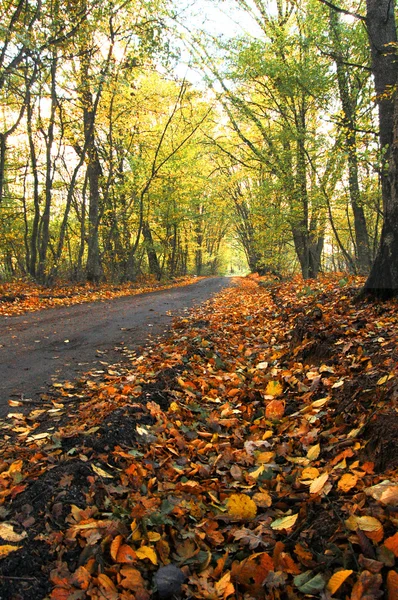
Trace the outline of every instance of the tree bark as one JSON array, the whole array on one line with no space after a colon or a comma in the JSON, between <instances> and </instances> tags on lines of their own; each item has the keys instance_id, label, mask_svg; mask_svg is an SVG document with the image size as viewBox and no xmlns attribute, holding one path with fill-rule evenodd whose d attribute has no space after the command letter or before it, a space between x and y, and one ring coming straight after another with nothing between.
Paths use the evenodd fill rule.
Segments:
<instances>
[{"instance_id":1,"label":"tree bark","mask_svg":"<svg viewBox=\"0 0 398 600\"><path fill-rule=\"evenodd\" d=\"M394 9L394 3L390 0L367 0L367 25L372 57L372 70L374 77L379 110L380 138L380 143L383 160L382 171L382 190L384 219L379 248L369 276L365 284L363 292L367 295L384 299L398 295L398 96L396 91L397 77L397 59L395 53L397 38Z\"/></svg>"}]
</instances>

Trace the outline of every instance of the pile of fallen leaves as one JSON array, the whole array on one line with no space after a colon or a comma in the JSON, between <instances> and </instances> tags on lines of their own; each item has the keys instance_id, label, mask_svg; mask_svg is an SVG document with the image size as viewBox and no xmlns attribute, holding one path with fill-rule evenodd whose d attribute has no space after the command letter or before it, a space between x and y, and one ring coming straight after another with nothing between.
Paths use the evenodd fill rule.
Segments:
<instances>
[{"instance_id":1,"label":"pile of fallen leaves","mask_svg":"<svg viewBox=\"0 0 398 600\"><path fill-rule=\"evenodd\" d=\"M0 474L0 595L3 600L78 599L145 600L150 598L251 599L347 598L351 600L398 599L398 512L398 453L397 302L376 305L355 301L355 281L331 278L307 284L300 281L278 284L257 280L240 280L205 305L175 322L171 337L122 366L113 366L102 379L90 377L67 385L26 416L15 411L2 425L4 443L1 455Z\"/></svg>"},{"instance_id":2,"label":"pile of fallen leaves","mask_svg":"<svg viewBox=\"0 0 398 600\"><path fill-rule=\"evenodd\" d=\"M88 283L76 284L60 284L49 287L39 285L35 283L21 280L8 283L0 284L0 315L11 316L58 306L66 306L88 302L113 299L119 297L134 295L153 291L182 286L196 282L201 278L188 276L176 278L168 282L159 282L148 277L136 283L128 283L117 285L103 283L94 287Z\"/></svg>"}]
</instances>

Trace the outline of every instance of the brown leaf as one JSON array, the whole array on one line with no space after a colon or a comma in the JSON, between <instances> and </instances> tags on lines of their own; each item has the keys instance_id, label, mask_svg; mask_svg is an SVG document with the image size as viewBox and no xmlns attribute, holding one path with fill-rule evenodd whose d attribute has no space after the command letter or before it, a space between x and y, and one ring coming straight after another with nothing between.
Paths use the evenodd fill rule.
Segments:
<instances>
[{"instance_id":1,"label":"brown leaf","mask_svg":"<svg viewBox=\"0 0 398 600\"><path fill-rule=\"evenodd\" d=\"M355 584L352 591L351 595L350 600L376 600L383 596L383 591L379 590L382 584L382 578L380 574L373 574L368 571L363 571L360 575L358 580Z\"/></svg>"}]
</instances>

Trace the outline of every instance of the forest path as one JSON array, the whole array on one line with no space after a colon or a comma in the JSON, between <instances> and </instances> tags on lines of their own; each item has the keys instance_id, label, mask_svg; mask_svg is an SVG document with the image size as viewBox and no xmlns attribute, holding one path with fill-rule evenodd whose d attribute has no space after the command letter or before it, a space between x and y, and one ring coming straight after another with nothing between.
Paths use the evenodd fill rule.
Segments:
<instances>
[{"instance_id":1,"label":"forest path","mask_svg":"<svg viewBox=\"0 0 398 600\"><path fill-rule=\"evenodd\" d=\"M17 316L0 317L0 418L10 412L8 399L28 399L39 403L41 394L46 393L53 383L73 380L90 370L104 370L109 365L126 360L128 352L137 350L151 339L164 334L171 325L172 318L206 300L230 284L231 280L223 277L201 279L195 284L105 301L99 301L60 308L53 308ZM26 411L33 410L32 402L27 402ZM17 412L22 412L24 408L18 407Z\"/></svg>"}]
</instances>

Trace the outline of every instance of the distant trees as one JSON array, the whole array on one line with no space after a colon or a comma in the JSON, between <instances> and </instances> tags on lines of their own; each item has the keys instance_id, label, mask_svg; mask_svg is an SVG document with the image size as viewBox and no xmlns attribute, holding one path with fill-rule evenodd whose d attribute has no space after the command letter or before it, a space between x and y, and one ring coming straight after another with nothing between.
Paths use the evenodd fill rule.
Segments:
<instances>
[{"instance_id":1,"label":"distant trees","mask_svg":"<svg viewBox=\"0 0 398 600\"><path fill-rule=\"evenodd\" d=\"M166 74L163 66L171 57L164 23L169 9L166 0L154 0L149 3L135 0L119 3L90 0L60 0L47 4L14 0L0 3L4 26L0 32L0 103L4 117L0 133L0 276L28 275L45 284L60 276L98 282L105 277L120 281L134 279L142 273L149 273L158 278L183 274L196 269L200 274L214 272L218 269L221 243L226 231L224 210L217 211L218 185L209 190L212 167L208 150L204 151L205 131L209 131L212 106L187 83Z\"/></svg>"},{"instance_id":2,"label":"distant trees","mask_svg":"<svg viewBox=\"0 0 398 600\"><path fill-rule=\"evenodd\" d=\"M252 34L239 36L227 41L213 40L216 49L211 53L209 40L201 44L197 62L202 65L239 141L239 152L232 152L225 140L217 142L238 164L247 166L244 179L261 181L264 190L262 214L269 214L269 206L277 196L284 220L290 229L290 247L294 249L303 278L315 277L320 269L339 268L366 275L372 263L380 232L381 213L378 183L380 172L373 167L378 164L377 129L374 112L370 75L371 69L368 43L361 23L348 15L349 10L333 11L330 1L324 4L314 0L298 3L291 0L282 0L276 3L269 0L235 0L235 5L253 21ZM266 256L269 265L278 260L271 248L274 229L269 218L263 220L257 216L244 234L246 239L263 239L252 256ZM249 206L235 201L236 218L241 219ZM242 181L238 195L246 185ZM194 40L200 48L199 35Z\"/></svg>"}]
</instances>

